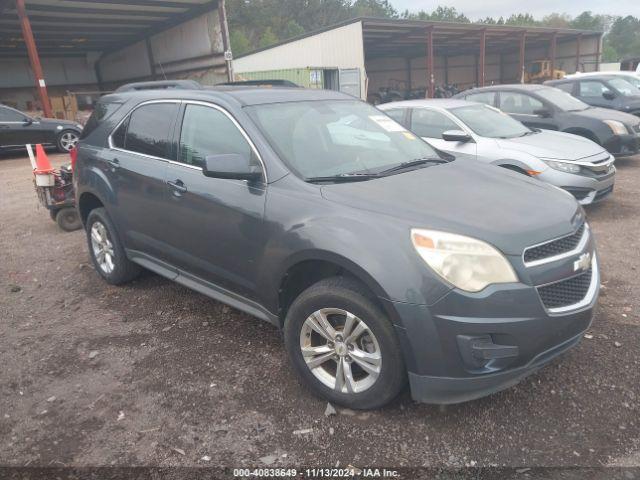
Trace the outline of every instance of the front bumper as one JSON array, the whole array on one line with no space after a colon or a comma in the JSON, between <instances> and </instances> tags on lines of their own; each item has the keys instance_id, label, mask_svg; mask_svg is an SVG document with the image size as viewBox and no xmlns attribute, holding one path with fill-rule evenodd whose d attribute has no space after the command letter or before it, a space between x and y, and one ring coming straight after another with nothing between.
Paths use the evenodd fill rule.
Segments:
<instances>
[{"instance_id":1,"label":"front bumper","mask_svg":"<svg viewBox=\"0 0 640 480\"><path fill-rule=\"evenodd\" d=\"M619 135L612 136L603 146L607 151L616 157L622 157L635 155L640 153L640 133L635 134Z\"/></svg>"},{"instance_id":2,"label":"front bumper","mask_svg":"<svg viewBox=\"0 0 640 480\"><path fill-rule=\"evenodd\" d=\"M560 312L545 307L536 287L520 283L488 286L484 291L474 294L452 290L432 306L418 305L387 301L402 323L396 325L396 332L405 356L413 399L420 402L440 404L460 403L482 397L512 386L579 342L581 337L591 324L593 308L597 301L600 282L597 261L594 256L589 290L581 302ZM573 265L574 257L559 262Z\"/></svg>"},{"instance_id":3,"label":"front bumper","mask_svg":"<svg viewBox=\"0 0 640 480\"><path fill-rule=\"evenodd\" d=\"M537 177L539 180L544 181L561 188L572 194L582 206L598 202L603 200L613 192L616 172L615 167L612 167L612 171L606 174L598 175L590 172L588 175L567 173L548 168Z\"/></svg>"}]
</instances>

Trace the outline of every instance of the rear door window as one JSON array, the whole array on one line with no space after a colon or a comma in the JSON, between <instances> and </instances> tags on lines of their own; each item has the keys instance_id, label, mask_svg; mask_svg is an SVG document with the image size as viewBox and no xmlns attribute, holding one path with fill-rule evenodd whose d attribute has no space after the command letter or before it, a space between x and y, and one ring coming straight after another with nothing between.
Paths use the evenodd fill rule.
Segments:
<instances>
[{"instance_id":1,"label":"rear door window","mask_svg":"<svg viewBox=\"0 0 640 480\"><path fill-rule=\"evenodd\" d=\"M450 130L461 130L457 124L440 112L425 108L417 108L412 110L411 121L411 130L421 137L426 137L436 139L441 139L444 132Z\"/></svg>"},{"instance_id":2,"label":"rear door window","mask_svg":"<svg viewBox=\"0 0 640 480\"><path fill-rule=\"evenodd\" d=\"M406 109L402 109L396 108L394 109L384 110L385 115L386 114L400 124L406 127L407 127L405 119Z\"/></svg>"},{"instance_id":3,"label":"rear door window","mask_svg":"<svg viewBox=\"0 0 640 480\"><path fill-rule=\"evenodd\" d=\"M142 106L133 111L129 119L125 139L124 148L129 151L161 158L174 159L172 137L174 124L178 109L178 103L155 103Z\"/></svg>"},{"instance_id":4,"label":"rear door window","mask_svg":"<svg viewBox=\"0 0 640 480\"><path fill-rule=\"evenodd\" d=\"M574 83L570 82L566 82L568 83L553 84L552 86L559 89L564 91L570 94L573 92Z\"/></svg>"},{"instance_id":5,"label":"rear door window","mask_svg":"<svg viewBox=\"0 0 640 480\"><path fill-rule=\"evenodd\" d=\"M500 109L507 113L516 114L535 115L535 111L545 108L542 102L528 95L522 93L503 91L500 95Z\"/></svg>"},{"instance_id":6,"label":"rear door window","mask_svg":"<svg viewBox=\"0 0 640 480\"><path fill-rule=\"evenodd\" d=\"M495 92L481 92L468 95L464 98L468 101L482 103L491 106L495 106Z\"/></svg>"}]
</instances>

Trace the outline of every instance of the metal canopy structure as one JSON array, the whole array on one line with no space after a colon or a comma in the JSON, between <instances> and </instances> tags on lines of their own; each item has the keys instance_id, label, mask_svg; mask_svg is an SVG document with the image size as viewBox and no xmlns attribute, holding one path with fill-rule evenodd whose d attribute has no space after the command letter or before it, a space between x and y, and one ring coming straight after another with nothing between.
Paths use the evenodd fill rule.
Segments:
<instances>
[{"instance_id":1,"label":"metal canopy structure","mask_svg":"<svg viewBox=\"0 0 640 480\"><path fill-rule=\"evenodd\" d=\"M363 23L363 34L366 55L371 57L384 56L420 57L425 55L425 46L427 42L428 31L432 31L434 40L434 55L451 56L478 53L483 35L487 35L485 49L502 53L518 51L520 38L525 34L527 47L547 47L554 34L557 42L572 40L584 36L600 36L601 32L579 30L480 24L400 20L385 20L364 18Z\"/></svg>"},{"instance_id":2,"label":"metal canopy structure","mask_svg":"<svg viewBox=\"0 0 640 480\"><path fill-rule=\"evenodd\" d=\"M478 56L477 76L479 86L484 86L486 51L502 54L519 52L519 71L524 70L525 46L531 48L548 48L551 70L555 69L557 44L563 42L576 41L576 70L579 66L581 42L583 38L596 37L601 45L602 32L579 30L538 27L479 24L361 18L362 24L364 51L367 58L394 56L408 58L424 57L426 52L428 96L434 97L434 56L445 57L470 54ZM596 57L600 58L600 45Z\"/></svg>"},{"instance_id":3,"label":"metal canopy structure","mask_svg":"<svg viewBox=\"0 0 640 480\"><path fill-rule=\"evenodd\" d=\"M131 0L27 0L24 3L37 48L40 57L56 57L83 56L90 52L110 53L189 20L218 7L218 0ZM23 57L27 56L27 46L22 34L22 28L15 0L0 0L0 58Z\"/></svg>"}]
</instances>

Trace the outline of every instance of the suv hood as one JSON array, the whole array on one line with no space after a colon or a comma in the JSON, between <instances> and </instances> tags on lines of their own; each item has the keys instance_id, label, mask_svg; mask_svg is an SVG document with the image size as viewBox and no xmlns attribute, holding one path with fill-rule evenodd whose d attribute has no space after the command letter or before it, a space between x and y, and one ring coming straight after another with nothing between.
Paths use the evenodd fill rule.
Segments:
<instances>
[{"instance_id":1,"label":"suv hood","mask_svg":"<svg viewBox=\"0 0 640 480\"><path fill-rule=\"evenodd\" d=\"M505 139L496 139L497 146L502 149L514 150L520 152L529 154L539 158L565 160L576 161L584 158L606 153L604 149L592 141L583 137L565 133L547 130L543 130L533 134L521 137Z\"/></svg>"},{"instance_id":2,"label":"suv hood","mask_svg":"<svg viewBox=\"0 0 640 480\"><path fill-rule=\"evenodd\" d=\"M621 122L628 126L632 126L638 124L638 119L630 114L611 109L600 108L598 107L593 107L585 110L573 112L565 112L567 113L581 116L601 120L616 120Z\"/></svg>"},{"instance_id":3,"label":"suv hood","mask_svg":"<svg viewBox=\"0 0 640 480\"><path fill-rule=\"evenodd\" d=\"M520 255L526 247L572 233L584 218L583 210L571 195L557 188L514 172L475 161L457 160L450 163L423 168L373 180L326 185L320 188L324 199L350 207L390 216L396 221L404 222L407 228L427 228L461 234L481 239L495 246L505 254Z\"/></svg>"}]
</instances>

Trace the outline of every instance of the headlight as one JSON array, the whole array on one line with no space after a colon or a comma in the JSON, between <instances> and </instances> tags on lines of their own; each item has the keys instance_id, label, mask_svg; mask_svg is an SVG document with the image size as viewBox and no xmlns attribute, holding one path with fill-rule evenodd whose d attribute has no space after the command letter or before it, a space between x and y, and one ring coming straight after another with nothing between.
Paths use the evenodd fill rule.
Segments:
<instances>
[{"instance_id":1,"label":"headlight","mask_svg":"<svg viewBox=\"0 0 640 480\"><path fill-rule=\"evenodd\" d=\"M613 120L604 120L604 123L607 124L615 135L625 135L629 133L626 127L622 122Z\"/></svg>"},{"instance_id":2,"label":"headlight","mask_svg":"<svg viewBox=\"0 0 640 480\"><path fill-rule=\"evenodd\" d=\"M518 282L518 278L509 262L497 249L485 242L472 238L460 235L443 232L420 229L411 229L411 238L415 249L422 258L438 275L456 287L469 292L479 292L490 284Z\"/></svg>"},{"instance_id":3,"label":"headlight","mask_svg":"<svg viewBox=\"0 0 640 480\"><path fill-rule=\"evenodd\" d=\"M572 163L559 161L549 160L541 160L553 169L568 173L580 173L580 166Z\"/></svg>"}]
</instances>

